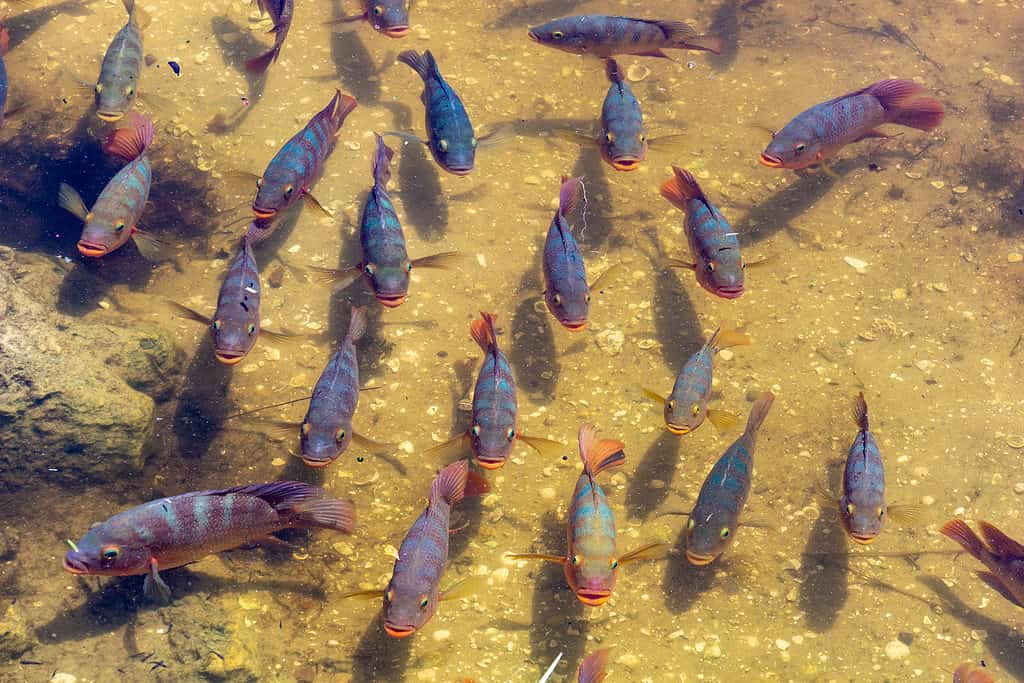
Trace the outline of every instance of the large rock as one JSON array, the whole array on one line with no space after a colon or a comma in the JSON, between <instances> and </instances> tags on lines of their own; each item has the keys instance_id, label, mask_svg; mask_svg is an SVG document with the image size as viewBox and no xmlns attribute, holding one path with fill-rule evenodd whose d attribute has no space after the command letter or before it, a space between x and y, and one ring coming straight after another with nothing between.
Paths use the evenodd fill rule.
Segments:
<instances>
[{"instance_id":1,"label":"large rock","mask_svg":"<svg viewBox=\"0 0 1024 683\"><path fill-rule=\"evenodd\" d=\"M183 355L164 331L129 317L101 310L94 321L59 314L51 302L64 276L53 260L0 247L0 429L3 435L0 445L0 483L8 487L22 485L41 472L48 478L69 483L93 480L109 480L141 469L154 424L154 397L166 399L177 384Z\"/></svg>"}]
</instances>

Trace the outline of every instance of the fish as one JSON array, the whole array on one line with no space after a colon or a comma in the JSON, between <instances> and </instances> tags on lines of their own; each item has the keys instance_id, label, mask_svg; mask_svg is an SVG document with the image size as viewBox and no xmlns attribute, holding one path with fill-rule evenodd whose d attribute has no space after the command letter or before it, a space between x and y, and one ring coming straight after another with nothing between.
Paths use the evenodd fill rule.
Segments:
<instances>
[{"instance_id":1,"label":"fish","mask_svg":"<svg viewBox=\"0 0 1024 683\"><path fill-rule=\"evenodd\" d=\"M252 205L252 212L257 219L267 219L275 217L301 198L326 213L322 206L310 193L310 187L319 174L323 164L333 150L337 135L346 118L357 106L356 99L338 90L326 107L315 115L302 129L286 142L270 161L263 174L256 180L257 192Z\"/></svg>"},{"instance_id":2,"label":"fish","mask_svg":"<svg viewBox=\"0 0 1024 683\"><path fill-rule=\"evenodd\" d=\"M994 683L994 678L982 668L984 664L980 667L976 666L971 662L965 662L960 664L953 673L953 683Z\"/></svg>"},{"instance_id":3,"label":"fish","mask_svg":"<svg viewBox=\"0 0 1024 683\"><path fill-rule=\"evenodd\" d=\"M560 18L529 29L529 37L540 44L575 54L587 54L605 58L615 55L635 55L668 58L663 49L682 49L708 51L718 54L722 48L722 39L712 35L699 35L693 27L683 22L600 15L577 15Z\"/></svg>"},{"instance_id":4,"label":"fish","mask_svg":"<svg viewBox=\"0 0 1024 683\"><path fill-rule=\"evenodd\" d=\"M340 18L325 23L329 25L359 21L366 21L377 31L391 38L402 38L410 33L410 20L409 16L410 0L362 0L365 8L363 13Z\"/></svg>"},{"instance_id":5,"label":"fish","mask_svg":"<svg viewBox=\"0 0 1024 683\"><path fill-rule=\"evenodd\" d=\"M605 648L593 652L586 657L581 663L577 672L577 683L602 683L607 676L606 667L610 652L610 648Z\"/></svg>"},{"instance_id":6,"label":"fish","mask_svg":"<svg viewBox=\"0 0 1024 683\"><path fill-rule=\"evenodd\" d=\"M152 121L133 112L129 119L130 127L117 129L108 136L104 149L115 156L128 161L113 177L102 190L91 209L87 207L78 192L68 184L61 182L58 195L58 204L84 222L84 229L76 247L82 255L93 258L105 256L132 240L142 255L152 262L160 259L163 244L139 228L139 220L147 202L152 181L151 161L146 153L153 139L154 129Z\"/></svg>"},{"instance_id":7,"label":"fish","mask_svg":"<svg viewBox=\"0 0 1024 683\"><path fill-rule=\"evenodd\" d=\"M260 317L261 286L258 268L250 240L243 237L242 246L238 255L230 267L220 287L216 309L212 318L176 302L170 302L183 317L208 325L212 332L215 357L222 364L235 365L241 362L252 349L261 333L280 342L289 341L290 335L270 331L261 328Z\"/></svg>"},{"instance_id":8,"label":"fish","mask_svg":"<svg viewBox=\"0 0 1024 683\"><path fill-rule=\"evenodd\" d=\"M476 137L468 114L460 98L443 77L432 53L428 50L421 54L411 49L398 54L398 60L413 69L423 79L424 89L421 99L425 107L426 128L429 139L424 140L414 135L396 132L389 133L409 140L427 145L439 166L449 173L461 176L468 175L474 168L476 150L480 141Z\"/></svg>"},{"instance_id":9,"label":"fish","mask_svg":"<svg viewBox=\"0 0 1024 683\"><path fill-rule=\"evenodd\" d=\"M635 170L646 157L648 146L643 123L643 118L639 103L625 79L615 59L607 59L606 64L606 72L611 83L602 106L601 118L602 128L599 142L603 159L617 170L626 172Z\"/></svg>"},{"instance_id":10,"label":"fish","mask_svg":"<svg viewBox=\"0 0 1024 683\"><path fill-rule=\"evenodd\" d=\"M1024 607L1024 545L1014 540L990 523L983 521L977 522L984 540L977 535L962 519L951 519L940 528L939 532L960 544L966 551L983 564L989 570L977 572L977 577L1009 601L1019 607Z\"/></svg>"},{"instance_id":11,"label":"fish","mask_svg":"<svg viewBox=\"0 0 1024 683\"><path fill-rule=\"evenodd\" d=\"M113 122L120 120L131 107L137 93L139 77L143 60L142 30L135 6L135 0L122 0L128 15L128 21L115 36L107 49L103 59L98 79L94 87L97 116L104 121Z\"/></svg>"},{"instance_id":12,"label":"fish","mask_svg":"<svg viewBox=\"0 0 1024 683\"><path fill-rule=\"evenodd\" d=\"M832 505L838 504L840 521L848 536L856 542L863 545L872 543L881 531L887 517L899 522L910 522L917 516L919 509L916 505L887 505L885 498L885 481L883 460L875 438L869 429L868 409L864 395L861 391L853 402L852 413L858 432L848 452L843 477L843 496L837 500L826 498Z\"/></svg>"},{"instance_id":13,"label":"fish","mask_svg":"<svg viewBox=\"0 0 1024 683\"><path fill-rule=\"evenodd\" d=\"M668 552L668 545L655 543L641 546L620 557L616 556L616 533L614 517L604 492L595 479L601 472L621 466L625 462L624 445L621 441L609 439L597 441L597 430L593 424L585 423L580 428L578 438L580 457L583 463L583 471L578 478L567 515L567 553L563 555L537 554L513 554L508 557L515 559L537 559L561 564L568 584L580 602L588 606L601 606L610 599L615 585L617 568L635 561L661 558Z\"/></svg>"},{"instance_id":14,"label":"fish","mask_svg":"<svg viewBox=\"0 0 1024 683\"><path fill-rule=\"evenodd\" d=\"M269 14L273 22L273 27L269 32L275 34L274 44L270 50L245 62L245 69L252 73L262 73L276 60L291 27L294 9L294 0L256 0L259 10L261 14Z\"/></svg>"},{"instance_id":15,"label":"fish","mask_svg":"<svg viewBox=\"0 0 1024 683\"><path fill-rule=\"evenodd\" d=\"M548 230L544 247L542 264L545 284L544 299L548 309L561 325L573 333L583 330L588 325L591 290L610 284L621 273L621 268L617 263L605 271L592 285L588 284L584 260L566 217L576 209L583 186L583 178L569 178L562 176L559 204Z\"/></svg>"},{"instance_id":16,"label":"fish","mask_svg":"<svg viewBox=\"0 0 1024 683\"><path fill-rule=\"evenodd\" d=\"M421 629L435 614L441 601L465 597L478 587L478 581L468 580L457 583L447 591L441 592L440 584L447 562L449 543L451 509L465 497L479 495L489 490L487 483L478 475L469 471L469 461L464 459L450 464L441 470L432 483L427 507L415 521L400 546L389 583L384 590L359 591L345 594L342 598L357 596L384 597L384 630L390 636L396 638L409 637Z\"/></svg>"},{"instance_id":17,"label":"fish","mask_svg":"<svg viewBox=\"0 0 1024 683\"><path fill-rule=\"evenodd\" d=\"M685 232L693 262L676 259L669 260L669 266L688 268L694 270L698 284L711 293L726 299L736 299L744 293L744 276L745 264L741 254L737 235L723 215L708 199L692 174L683 169L673 165L674 176L661 185L660 194L675 206L686 213Z\"/></svg>"},{"instance_id":18,"label":"fish","mask_svg":"<svg viewBox=\"0 0 1024 683\"><path fill-rule=\"evenodd\" d=\"M336 289L343 289L362 277L379 303L388 308L396 308L407 300L411 274L414 268L430 268L446 270L458 261L458 252L443 252L410 260L407 251L404 233L391 199L387 191L387 184L391 177L390 168L393 152L384 142L380 135L376 134L376 148L371 167L374 183L364 204L360 224L360 239L363 255L359 264L343 269L313 268L322 282L334 285Z\"/></svg>"},{"instance_id":19,"label":"fish","mask_svg":"<svg viewBox=\"0 0 1024 683\"><path fill-rule=\"evenodd\" d=\"M737 424L739 418L731 412L707 408L712 385L714 356L722 349L751 343L751 338L742 332L726 329L719 326L699 351L692 355L678 373L672 390L667 398L645 388L645 394L664 405L664 420L669 431L677 435L685 435L697 429L707 417L719 430L728 430Z\"/></svg>"},{"instance_id":20,"label":"fish","mask_svg":"<svg viewBox=\"0 0 1024 683\"><path fill-rule=\"evenodd\" d=\"M844 146L864 139L890 137L877 129L884 124L892 124L929 131L939 126L944 118L944 105L936 99L923 95L925 87L911 80L901 79L888 79L873 84L867 87L816 105L802 112L775 134L759 160L767 167L797 170L824 163L839 153Z\"/></svg>"},{"instance_id":21,"label":"fish","mask_svg":"<svg viewBox=\"0 0 1024 683\"><path fill-rule=\"evenodd\" d=\"M0 23L0 130L5 126L5 120L6 104L9 86L8 75L4 59L9 47L9 34L4 26Z\"/></svg>"},{"instance_id":22,"label":"fish","mask_svg":"<svg viewBox=\"0 0 1024 683\"><path fill-rule=\"evenodd\" d=\"M329 498L325 490L296 481L283 481L188 493L157 499L121 512L92 527L64 557L63 568L74 575L122 576L145 575L144 590L147 596L169 600L171 591L158 572L200 560L208 555L255 543L280 545L285 543L272 534L288 528L324 528L352 534L356 523L355 507L350 502Z\"/></svg>"},{"instance_id":23,"label":"fish","mask_svg":"<svg viewBox=\"0 0 1024 683\"><path fill-rule=\"evenodd\" d=\"M715 464L702 485L695 505L688 519L686 537L686 557L691 564L701 566L709 564L719 557L733 541L740 522L740 517L750 491L754 453L758 432L772 405L775 396L767 390L754 402L749 415L745 431L725 452Z\"/></svg>"}]
</instances>

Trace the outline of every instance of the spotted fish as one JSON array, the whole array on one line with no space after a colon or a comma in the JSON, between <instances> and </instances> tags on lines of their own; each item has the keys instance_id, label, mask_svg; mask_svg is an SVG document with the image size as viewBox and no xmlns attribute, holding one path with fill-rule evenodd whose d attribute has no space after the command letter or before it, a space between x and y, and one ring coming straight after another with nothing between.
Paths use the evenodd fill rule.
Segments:
<instances>
[{"instance_id":1,"label":"spotted fish","mask_svg":"<svg viewBox=\"0 0 1024 683\"><path fill-rule=\"evenodd\" d=\"M95 98L98 117L106 121L119 121L130 108L137 92L139 77L143 60L142 31L136 15L135 0L122 0L128 13L128 20L124 27L117 33L108 47L103 59L98 80L95 86Z\"/></svg>"},{"instance_id":2,"label":"spotted fish","mask_svg":"<svg viewBox=\"0 0 1024 683\"><path fill-rule=\"evenodd\" d=\"M693 261L671 260L670 265L694 270L698 283L706 290L722 298L735 299L744 293L744 265L737 235L720 211L708 199L694 177L686 170L673 166L674 176L663 184L660 189L662 196L675 206L686 213L685 232Z\"/></svg>"},{"instance_id":3,"label":"spotted fish","mask_svg":"<svg viewBox=\"0 0 1024 683\"><path fill-rule=\"evenodd\" d=\"M825 162L837 154L845 145L869 138L889 137L877 129L884 124L894 124L929 131L939 126L944 117L944 107L938 100L923 95L925 88L911 80L891 79L881 81L862 89L816 105L802 112L775 134L760 158L761 163L770 167L796 170Z\"/></svg>"},{"instance_id":4,"label":"spotted fish","mask_svg":"<svg viewBox=\"0 0 1024 683\"><path fill-rule=\"evenodd\" d=\"M290 29L294 11L294 0L257 0L257 4L261 13L270 15L273 22L273 26L270 32L275 34L274 44L270 50L259 56L246 61L245 66L248 72L263 73L277 58Z\"/></svg>"},{"instance_id":5,"label":"spotted fish","mask_svg":"<svg viewBox=\"0 0 1024 683\"><path fill-rule=\"evenodd\" d=\"M357 106L356 99L338 90L325 108L318 113L276 153L257 182L257 192L252 205L253 214L261 220L275 217L301 198L322 210L322 206L309 194L311 185L319 175L324 162L333 150L338 133L346 118Z\"/></svg>"},{"instance_id":6,"label":"spotted fish","mask_svg":"<svg viewBox=\"0 0 1024 683\"><path fill-rule=\"evenodd\" d=\"M398 307L407 300L411 273L414 268L448 269L457 259L457 252L443 252L412 260L408 258L404 233L391 199L387 191L387 184L391 176L390 165L393 153L380 136L376 135L377 144L372 166L374 183L365 202L360 223L360 239L363 257L359 264L345 269L316 269L322 281L336 285L336 289L346 288L361 276L382 305L389 308Z\"/></svg>"},{"instance_id":7,"label":"spotted fish","mask_svg":"<svg viewBox=\"0 0 1024 683\"><path fill-rule=\"evenodd\" d=\"M76 190L65 183L61 183L58 196L58 204L85 223L77 249L85 256L96 258L109 254L133 239L140 253L149 260L160 259L161 244L154 238L139 229L138 222L147 202L152 181L151 163L146 152L153 139L153 122L133 112L130 127L116 130L109 136L104 148L113 155L129 162L114 175L101 192L90 211Z\"/></svg>"},{"instance_id":8,"label":"spotted fish","mask_svg":"<svg viewBox=\"0 0 1024 683\"><path fill-rule=\"evenodd\" d=\"M958 543L969 553L986 567L988 571L977 572L978 577L991 588L995 590L1006 599L1019 607L1024 607L1024 545L1014 540L994 526L984 521L977 522L984 539L979 537L963 520L953 519L944 524L940 532Z\"/></svg>"},{"instance_id":9,"label":"spotted fish","mask_svg":"<svg viewBox=\"0 0 1024 683\"><path fill-rule=\"evenodd\" d=\"M752 406L744 433L730 446L716 463L702 485L696 504L689 517L686 535L686 554L690 563L699 566L711 563L732 543L750 490L754 453L758 431L772 406L774 395L770 392L763 392Z\"/></svg>"},{"instance_id":10,"label":"spotted fish","mask_svg":"<svg viewBox=\"0 0 1024 683\"><path fill-rule=\"evenodd\" d=\"M722 42L719 37L710 35L699 35L693 27L682 22L599 15L577 15L560 18L529 30L529 38L541 44L570 53L594 55L603 58L624 54L668 58L663 49L681 49L710 51L717 54L721 52Z\"/></svg>"},{"instance_id":11,"label":"spotted fish","mask_svg":"<svg viewBox=\"0 0 1024 683\"><path fill-rule=\"evenodd\" d=\"M170 590L159 574L160 570L183 566L211 554L258 542L282 544L273 534L287 528L322 528L351 533L355 527L355 509L351 503L329 498L324 490L301 482L283 481L183 494L155 500L119 513L90 529L64 558L64 569L73 574L111 576L145 575L144 589L147 595L169 599Z\"/></svg>"},{"instance_id":12,"label":"spotted fish","mask_svg":"<svg viewBox=\"0 0 1024 683\"><path fill-rule=\"evenodd\" d=\"M589 606L602 606L612 595L618 567L633 561L663 557L669 546L663 544L647 544L619 557L616 553L616 533L614 517L603 490L597 483L596 478L601 472L620 466L625 462L624 443L616 440L597 440L596 429L592 424L583 424L579 432L579 451L584 470L578 478L567 516L567 554L563 556L542 554L515 554L512 558L545 560L562 564L567 583L581 602Z\"/></svg>"},{"instance_id":13,"label":"spotted fish","mask_svg":"<svg viewBox=\"0 0 1024 683\"><path fill-rule=\"evenodd\" d=\"M411 0L363 0L365 9L361 14L343 17L326 23L330 25L358 21L366 21L377 31L392 38L403 38L410 32L409 6Z\"/></svg>"},{"instance_id":14,"label":"spotted fish","mask_svg":"<svg viewBox=\"0 0 1024 683\"><path fill-rule=\"evenodd\" d=\"M691 356L677 375L672 391L666 399L650 389L644 391L649 397L663 404L665 421L669 431L677 435L685 435L697 429L707 417L720 430L731 429L738 421L738 417L732 413L708 408L707 404L712 386L714 356L722 349L752 343L749 335L733 330L723 330L719 327L698 352Z\"/></svg>"}]
</instances>

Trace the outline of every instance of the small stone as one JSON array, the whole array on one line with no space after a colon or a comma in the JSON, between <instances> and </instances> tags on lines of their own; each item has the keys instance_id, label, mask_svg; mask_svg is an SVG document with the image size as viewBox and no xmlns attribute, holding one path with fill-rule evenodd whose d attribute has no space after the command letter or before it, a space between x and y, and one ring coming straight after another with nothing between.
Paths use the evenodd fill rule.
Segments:
<instances>
[{"instance_id":1,"label":"small stone","mask_svg":"<svg viewBox=\"0 0 1024 683\"><path fill-rule=\"evenodd\" d=\"M915 367L916 367L921 371L927 374L935 367L935 363L929 360L922 359L914 362Z\"/></svg>"},{"instance_id":2,"label":"small stone","mask_svg":"<svg viewBox=\"0 0 1024 683\"><path fill-rule=\"evenodd\" d=\"M539 492L542 499L547 501L554 500L556 493L554 488L546 487L547 488L542 488Z\"/></svg>"},{"instance_id":3,"label":"small stone","mask_svg":"<svg viewBox=\"0 0 1024 683\"><path fill-rule=\"evenodd\" d=\"M271 463L273 466L278 467L282 466L286 464L285 460L281 458L274 458Z\"/></svg>"},{"instance_id":4,"label":"small stone","mask_svg":"<svg viewBox=\"0 0 1024 683\"><path fill-rule=\"evenodd\" d=\"M629 668L635 668L640 662L639 657L632 653L628 653L621 656L616 659L616 663L621 664Z\"/></svg>"},{"instance_id":5,"label":"small stone","mask_svg":"<svg viewBox=\"0 0 1024 683\"><path fill-rule=\"evenodd\" d=\"M898 640L892 640L885 647L885 653L888 658L892 660L900 660L906 658L910 653L910 648L902 642Z\"/></svg>"},{"instance_id":6,"label":"small stone","mask_svg":"<svg viewBox=\"0 0 1024 683\"><path fill-rule=\"evenodd\" d=\"M643 350L648 350L654 348L657 344L657 340L647 338L640 340L637 344L638 347Z\"/></svg>"},{"instance_id":7,"label":"small stone","mask_svg":"<svg viewBox=\"0 0 1024 683\"><path fill-rule=\"evenodd\" d=\"M399 449L408 454L412 454L414 452L415 448L411 441L406 440L399 444Z\"/></svg>"},{"instance_id":8,"label":"small stone","mask_svg":"<svg viewBox=\"0 0 1024 683\"><path fill-rule=\"evenodd\" d=\"M1013 488L1014 493L1019 495L1024 494L1024 482L1017 482Z\"/></svg>"},{"instance_id":9,"label":"small stone","mask_svg":"<svg viewBox=\"0 0 1024 683\"><path fill-rule=\"evenodd\" d=\"M866 274L866 270L868 263L860 259L851 256L847 256L843 258L847 264L854 268L858 274Z\"/></svg>"},{"instance_id":10,"label":"small stone","mask_svg":"<svg viewBox=\"0 0 1024 683\"><path fill-rule=\"evenodd\" d=\"M627 79L633 82L638 82L647 78L651 74L651 69L647 66L639 62L635 62L627 68Z\"/></svg>"},{"instance_id":11,"label":"small stone","mask_svg":"<svg viewBox=\"0 0 1024 683\"><path fill-rule=\"evenodd\" d=\"M1019 449L1024 448L1024 436L1020 435L1008 435L1006 438L1006 442L1008 446L1015 449Z\"/></svg>"},{"instance_id":12,"label":"small stone","mask_svg":"<svg viewBox=\"0 0 1024 683\"><path fill-rule=\"evenodd\" d=\"M451 634L449 630L445 629L439 629L433 632L433 637L435 640L440 642L448 639Z\"/></svg>"},{"instance_id":13,"label":"small stone","mask_svg":"<svg viewBox=\"0 0 1024 683\"><path fill-rule=\"evenodd\" d=\"M906 300L908 296L908 291L904 288L897 288L892 291L892 297L894 301L901 301Z\"/></svg>"},{"instance_id":14,"label":"small stone","mask_svg":"<svg viewBox=\"0 0 1024 683\"><path fill-rule=\"evenodd\" d=\"M77 677L72 674L63 672L57 672L52 675L50 679L47 679L52 683L77 683Z\"/></svg>"},{"instance_id":15,"label":"small stone","mask_svg":"<svg viewBox=\"0 0 1024 683\"><path fill-rule=\"evenodd\" d=\"M945 187L945 185L944 181L938 180L934 180L936 181L931 181L930 184L936 189L941 189Z\"/></svg>"},{"instance_id":16,"label":"small stone","mask_svg":"<svg viewBox=\"0 0 1024 683\"><path fill-rule=\"evenodd\" d=\"M730 349L723 349L719 351L718 356L721 360L726 361L731 361L734 357L734 352Z\"/></svg>"},{"instance_id":17,"label":"small stone","mask_svg":"<svg viewBox=\"0 0 1024 683\"><path fill-rule=\"evenodd\" d=\"M959 194L964 194L968 192L968 186L964 185L959 185L952 188L952 192Z\"/></svg>"},{"instance_id":18,"label":"small stone","mask_svg":"<svg viewBox=\"0 0 1024 683\"><path fill-rule=\"evenodd\" d=\"M1024 261L1024 254L1017 252L1012 252L1007 255L1007 261L1010 263L1019 263Z\"/></svg>"},{"instance_id":19,"label":"small stone","mask_svg":"<svg viewBox=\"0 0 1024 683\"><path fill-rule=\"evenodd\" d=\"M778 639L774 642L777 648L783 651L787 650L790 646L789 642L783 639Z\"/></svg>"},{"instance_id":20,"label":"small stone","mask_svg":"<svg viewBox=\"0 0 1024 683\"><path fill-rule=\"evenodd\" d=\"M858 337L864 341L876 341L878 338L877 334L870 330L865 330L858 333Z\"/></svg>"},{"instance_id":21,"label":"small stone","mask_svg":"<svg viewBox=\"0 0 1024 683\"><path fill-rule=\"evenodd\" d=\"M922 504L926 506L932 506L935 502L935 497L928 495L924 495L921 499Z\"/></svg>"},{"instance_id":22,"label":"small stone","mask_svg":"<svg viewBox=\"0 0 1024 683\"><path fill-rule=\"evenodd\" d=\"M596 335L596 343L599 348L610 355L617 355L621 352L624 342L625 335L621 330L613 329L606 329Z\"/></svg>"}]
</instances>

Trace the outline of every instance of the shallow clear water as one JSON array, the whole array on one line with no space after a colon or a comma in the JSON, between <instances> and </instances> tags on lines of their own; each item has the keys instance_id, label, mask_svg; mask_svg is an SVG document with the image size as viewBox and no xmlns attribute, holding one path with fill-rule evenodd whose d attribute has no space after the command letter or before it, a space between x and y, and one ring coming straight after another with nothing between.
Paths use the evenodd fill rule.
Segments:
<instances>
[{"instance_id":1,"label":"shallow clear water","mask_svg":"<svg viewBox=\"0 0 1024 683\"><path fill-rule=\"evenodd\" d=\"M1 496L0 586L26 619L33 647L0 667L0 680L48 680L54 671L89 680L535 681L560 651L565 655L552 680L570 680L584 654L611 645L610 680L946 681L960 661L984 660L997 680L1024 679L1021 611L978 581L971 557L923 553L956 549L936 529L953 515L990 520L1017 538L1024 537L1020 499L1024 412L1020 309L1024 218L1022 103L1024 3L1014 2L722 2L416 1L410 36L394 41L359 23L330 30L323 21L357 11L356 3L300 2L289 38L265 81L247 80L240 65L270 43L266 24L243 2L172 3L146 0L145 51L156 58L139 82L161 100L137 106L157 120L153 194L142 224L176 249L179 263L151 267L130 247L92 264L74 250L80 223L54 206L58 182L70 181L91 201L112 173L94 144L107 130L72 76L91 81L125 11L119 2L65 3L62 12L7 7L12 99L28 102L0 134L1 240L25 259L68 259L60 290L40 294L63 314L104 322L118 310L170 331L186 353L182 384L157 410L156 435L143 472L132 478L59 487L47 470ZM627 465L602 480L616 514L620 552L654 540L678 545L688 512L711 465L734 438L708 425L683 438L670 435L643 387L667 392L678 368L721 321L743 325L756 341L717 361L715 405L745 415L756 392L771 388L778 397L759 439L752 492L735 545L709 568L691 568L680 554L623 568L610 604L587 609L567 590L560 567L508 560L506 552L564 552L564 515L580 467L573 445L561 460L541 457L520 444L507 467L488 475L493 493L456 509L445 587L471 574L486 576L488 588L468 600L447 602L420 634L398 642L383 634L377 602L339 599L347 591L385 586L396 551L446 457L423 451L470 425L459 403L468 399L481 356L467 329L479 310L493 311L519 383L520 432L573 444L582 420L626 443ZM117 511L162 495L287 478L317 483L358 506L360 527L352 538L324 531L292 536L296 551L244 549L164 573L176 599L160 609L141 599L141 579L78 578L61 570L64 543ZM458 270L414 272L410 300L397 310L382 310L359 283L339 294L287 267L279 288L265 282L280 265L343 267L359 259L356 221L367 187L374 130L424 131L420 80L394 58L399 50L431 48L481 133L509 123L515 135L479 153L475 172L463 178L441 173L422 149L398 143L392 188L412 258L455 249L467 256ZM280 145L329 100L336 86L359 99L313 192L337 218L297 209L257 255L264 275L263 325L308 335L288 346L265 339L233 370L216 365L205 329L174 316L167 298L209 312L242 227L225 225L245 212L253 187L232 172L260 172ZM683 19L726 36L731 47L717 58L675 51L675 61L624 56L652 138L676 134L634 173L616 173L596 153L556 137L557 130L594 131L607 84L600 62L544 48L526 39L527 26L582 11ZM889 77L915 78L946 103L942 127L849 146L826 173L793 174L757 164L769 134L807 106ZM273 438L261 422L216 423L229 414L306 395L345 329L352 304L369 304L370 334L358 347L365 386L354 427L371 438L402 445L389 460L353 450L321 473L301 465L295 438ZM848 543L833 514L819 511L815 490L836 483L854 430L848 402L863 389L887 468L889 499L924 507L914 527L891 526L867 549ZM738 231L749 262L747 293L732 303L707 294L687 272L664 269L665 257L686 257L683 216L656 193L672 162L690 169ZM558 326L541 304L540 252L563 174L586 176L587 213L574 221L590 274L623 263L625 276L594 299L588 330L574 335ZM212 117L237 110L245 96L251 104L223 130L206 128ZM267 411L267 419L300 420L303 404ZM867 262L860 274L845 258Z\"/></svg>"}]
</instances>

